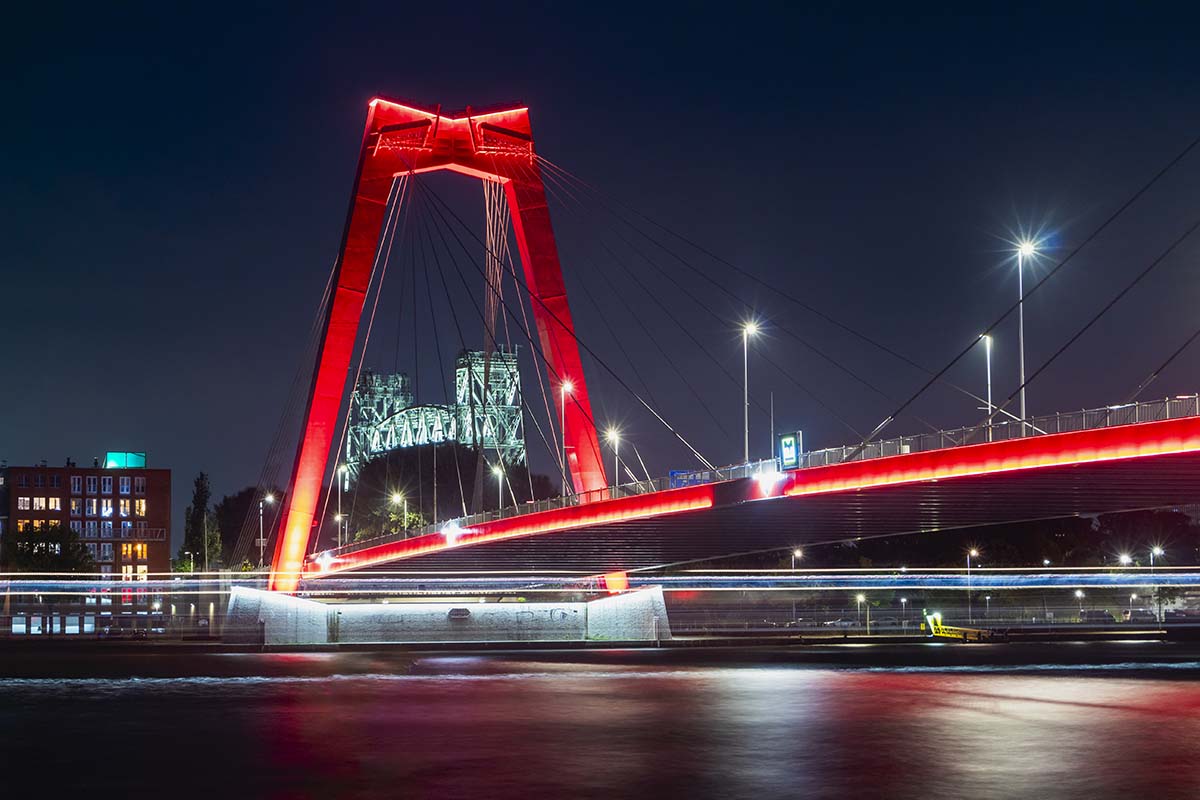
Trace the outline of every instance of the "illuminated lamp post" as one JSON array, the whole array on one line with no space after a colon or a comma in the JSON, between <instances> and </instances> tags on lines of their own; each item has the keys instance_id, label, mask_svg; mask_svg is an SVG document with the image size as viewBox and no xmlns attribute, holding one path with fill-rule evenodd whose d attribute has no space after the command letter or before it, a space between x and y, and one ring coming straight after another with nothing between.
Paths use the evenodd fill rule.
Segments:
<instances>
[{"instance_id":1,"label":"illuminated lamp post","mask_svg":"<svg viewBox=\"0 0 1200 800\"><path fill-rule=\"evenodd\" d=\"M1119 562L1122 566L1128 566L1132 563L1133 559L1130 555L1126 553L1121 553L1118 558Z\"/></svg>"},{"instance_id":2,"label":"illuminated lamp post","mask_svg":"<svg viewBox=\"0 0 1200 800\"><path fill-rule=\"evenodd\" d=\"M560 393L561 399L561 409L560 426L563 444L562 455L562 496L565 498L568 492L567 472L568 458L567 447L568 449L565 425L566 407L566 399L568 395L573 393L573 383L569 380L564 380L561 385Z\"/></svg>"},{"instance_id":3,"label":"illuminated lamp post","mask_svg":"<svg viewBox=\"0 0 1200 800\"><path fill-rule=\"evenodd\" d=\"M1074 593L1076 598L1079 603L1079 609L1081 620L1083 615L1084 610L1083 605L1083 598L1085 597L1085 593L1081 589L1077 589Z\"/></svg>"},{"instance_id":4,"label":"illuminated lamp post","mask_svg":"<svg viewBox=\"0 0 1200 800\"><path fill-rule=\"evenodd\" d=\"M744 394L743 398L744 414L744 434L743 463L749 464L749 414L748 379L748 345L749 339L757 334L759 329L756 322L751 321L744 324L742 329L743 349L743 382Z\"/></svg>"},{"instance_id":5,"label":"illuminated lamp post","mask_svg":"<svg viewBox=\"0 0 1200 800\"><path fill-rule=\"evenodd\" d=\"M342 540L343 536L342 525L343 516L342 511L342 497L343 485L347 471L347 466L343 464L338 466L337 473L338 499L337 512L335 519L338 523L338 527L336 539L339 547L343 544Z\"/></svg>"},{"instance_id":6,"label":"illuminated lamp post","mask_svg":"<svg viewBox=\"0 0 1200 800\"><path fill-rule=\"evenodd\" d=\"M1139 596L1135 593L1131 593L1129 600L1130 620L1132 623L1132 616L1134 600L1135 602Z\"/></svg>"},{"instance_id":7,"label":"illuminated lamp post","mask_svg":"<svg viewBox=\"0 0 1200 800\"><path fill-rule=\"evenodd\" d=\"M971 594L972 590L971 559L974 557L978 557L979 553L977 549L971 548L967 553L966 561L967 571L967 592L968 614L969 622L973 622L973 611Z\"/></svg>"},{"instance_id":8,"label":"illuminated lamp post","mask_svg":"<svg viewBox=\"0 0 1200 800\"><path fill-rule=\"evenodd\" d=\"M498 500L497 510L499 511L503 506L503 496L502 492L503 488L503 481L504 473L499 463L492 466L492 474L497 478Z\"/></svg>"},{"instance_id":9,"label":"illuminated lamp post","mask_svg":"<svg viewBox=\"0 0 1200 800\"><path fill-rule=\"evenodd\" d=\"M862 620L862 606L866 599L864 594L856 594L857 612L857 623L861 628Z\"/></svg>"},{"instance_id":10,"label":"illuminated lamp post","mask_svg":"<svg viewBox=\"0 0 1200 800\"><path fill-rule=\"evenodd\" d=\"M259 569L264 568L264 551L266 543L264 529L264 503L274 503L274 498L273 494L268 494L260 499L259 508L259 520L260 534L258 543L260 552Z\"/></svg>"},{"instance_id":11,"label":"illuminated lamp post","mask_svg":"<svg viewBox=\"0 0 1200 800\"><path fill-rule=\"evenodd\" d=\"M908 618L907 613L907 605L908 599L905 597L901 597L900 601L902 605L902 613L903 625L906 630Z\"/></svg>"},{"instance_id":12,"label":"illuminated lamp post","mask_svg":"<svg viewBox=\"0 0 1200 800\"><path fill-rule=\"evenodd\" d=\"M401 493L397 492L392 494L391 500L393 505L402 505L402 530L407 531L408 527L408 504L406 496Z\"/></svg>"},{"instance_id":13,"label":"illuminated lamp post","mask_svg":"<svg viewBox=\"0 0 1200 800\"><path fill-rule=\"evenodd\" d=\"M614 460L614 474L612 484L611 496L615 497L617 488L619 484L619 471L620 467L619 452L620 432L615 428L609 428L606 433L606 438L613 450Z\"/></svg>"},{"instance_id":14,"label":"illuminated lamp post","mask_svg":"<svg viewBox=\"0 0 1200 800\"><path fill-rule=\"evenodd\" d=\"M1021 436L1026 435L1026 394L1025 347L1023 301L1024 297L1023 286L1023 268L1024 260L1035 255L1037 251L1036 244L1028 240L1024 240L1019 245L1017 250L1018 266L1018 281L1019 301L1018 305L1019 327L1019 402L1021 422Z\"/></svg>"},{"instance_id":15,"label":"illuminated lamp post","mask_svg":"<svg viewBox=\"0 0 1200 800\"><path fill-rule=\"evenodd\" d=\"M801 559L803 555L803 551L799 548L797 548L792 551L791 556L791 569L794 571L796 567L797 560Z\"/></svg>"}]
</instances>

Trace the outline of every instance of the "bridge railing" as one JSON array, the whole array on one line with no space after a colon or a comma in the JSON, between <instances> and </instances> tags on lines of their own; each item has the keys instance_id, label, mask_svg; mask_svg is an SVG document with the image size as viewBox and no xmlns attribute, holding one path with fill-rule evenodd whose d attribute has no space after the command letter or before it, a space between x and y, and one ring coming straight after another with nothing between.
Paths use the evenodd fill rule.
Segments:
<instances>
[{"instance_id":1,"label":"bridge railing","mask_svg":"<svg viewBox=\"0 0 1200 800\"><path fill-rule=\"evenodd\" d=\"M1188 395L1149 401L1031 417L1024 423L1009 419L978 427L966 427L872 442L852 459L857 461L904 454L1041 435L1085 430L1195 416L1200 416L1200 395ZM848 445L802 453L799 459L798 469L829 465L849 461L859 445Z\"/></svg>"},{"instance_id":2,"label":"bridge railing","mask_svg":"<svg viewBox=\"0 0 1200 800\"><path fill-rule=\"evenodd\" d=\"M807 452L800 455L797 468L807 468L856 461L1041 435L1076 431L1195 416L1200 416L1200 394L1033 417L1023 423L1010 419L975 428L966 427L872 442L855 455L858 444ZM615 498L645 494L693 485L699 485L755 476L776 471L779 466L774 458L706 470L673 473L668 477L656 478L593 491L519 504L351 543L329 551L336 556L445 530L448 525L456 525L464 531L483 523Z\"/></svg>"}]
</instances>

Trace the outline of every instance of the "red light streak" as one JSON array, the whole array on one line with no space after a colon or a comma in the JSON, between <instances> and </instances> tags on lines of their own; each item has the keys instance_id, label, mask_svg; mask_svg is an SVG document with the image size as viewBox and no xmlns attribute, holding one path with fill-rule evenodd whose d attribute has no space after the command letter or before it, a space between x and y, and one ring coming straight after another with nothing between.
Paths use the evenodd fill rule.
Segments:
<instances>
[{"instance_id":1,"label":"red light streak","mask_svg":"<svg viewBox=\"0 0 1200 800\"><path fill-rule=\"evenodd\" d=\"M329 576L348 569L358 569L375 564L434 553L473 544L555 532L597 525L661 516L713 507L713 485L703 485L670 490L645 495L607 500L484 523L458 532L452 544L440 532L344 554L325 568L313 560L305 564L305 577L312 578Z\"/></svg>"},{"instance_id":2,"label":"red light streak","mask_svg":"<svg viewBox=\"0 0 1200 800\"><path fill-rule=\"evenodd\" d=\"M783 495L798 496L845 492L955 478L1001 474L1050 467L1086 464L1199 451L1200 447L1200 416L1180 419L1039 436L804 469L788 472Z\"/></svg>"}]
</instances>

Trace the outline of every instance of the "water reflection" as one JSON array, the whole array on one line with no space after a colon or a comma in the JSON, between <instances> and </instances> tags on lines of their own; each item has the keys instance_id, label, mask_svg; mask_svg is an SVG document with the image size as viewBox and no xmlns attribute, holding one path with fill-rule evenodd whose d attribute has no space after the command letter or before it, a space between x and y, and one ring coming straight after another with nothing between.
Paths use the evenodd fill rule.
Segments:
<instances>
[{"instance_id":1,"label":"water reflection","mask_svg":"<svg viewBox=\"0 0 1200 800\"><path fill-rule=\"evenodd\" d=\"M800 666L683 666L673 662L629 664L594 653L574 658L441 657L402 662L391 656L315 654L299 656L240 656L226 662L231 674L199 678L0 680L0 728L7 759L56 790L136 789L157 785L162 796L531 798L554 797L847 798L1200 798L1200 684L1187 680L1090 674L1037 675L972 672L813 669Z\"/></svg>"}]
</instances>

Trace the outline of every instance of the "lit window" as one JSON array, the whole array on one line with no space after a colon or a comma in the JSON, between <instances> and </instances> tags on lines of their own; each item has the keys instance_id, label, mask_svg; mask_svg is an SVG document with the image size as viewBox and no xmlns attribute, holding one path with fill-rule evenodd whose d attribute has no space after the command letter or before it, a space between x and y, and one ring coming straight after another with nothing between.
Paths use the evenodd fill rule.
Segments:
<instances>
[{"instance_id":1,"label":"lit window","mask_svg":"<svg viewBox=\"0 0 1200 800\"><path fill-rule=\"evenodd\" d=\"M132 534L132 523L124 519L121 523L121 538L130 538Z\"/></svg>"},{"instance_id":2,"label":"lit window","mask_svg":"<svg viewBox=\"0 0 1200 800\"><path fill-rule=\"evenodd\" d=\"M98 502L96 498L86 498L86 516L97 516Z\"/></svg>"},{"instance_id":3,"label":"lit window","mask_svg":"<svg viewBox=\"0 0 1200 800\"><path fill-rule=\"evenodd\" d=\"M46 510L46 497L32 497L32 509L42 511Z\"/></svg>"},{"instance_id":4,"label":"lit window","mask_svg":"<svg viewBox=\"0 0 1200 800\"><path fill-rule=\"evenodd\" d=\"M32 530L37 531L43 529L45 526L46 520L40 519L33 519L32 522Z\"/></svg>"},{"instance_id":5,"label":"lit window","mask_svg":"<svg viewBox=\"0 0 1200 800\"><path fill-rule=\"evenodd\" d=\"M101 494L112 495L113 485L113 481L112 476L101 476Z\"/></svg>"},{"instance_id":6,"label":"lit window","mask_svg":"<svg viewBox=\"0 0 1200 800\"><path fill-rule=\"evenodd\" d=\"M99 560L109 562L113 561L113 546L111 542L102 542L100 545L100 556Z\"/></svg>"},{"instance_id":7,"label":"lit window","mask_svg":"<svg viewBox=\"0 0 1200 800\"><path fill-rule=\"evenodd\" d=\"M73 516L83 516L83 500L80 498L71 498L69 503L70 515Z\"/></svg>"},{"instance_id":8,"label":"lit window","mask_svg":"<svg viewBox=\"0 0 1200 800\"><path fill-rule=\"evenodd\" d=\"M146 517L146 500L139 498L134 501L135 515L139 517Z\"/></svg>"},{"instance_id":9,"label":"lit window","mask_svg":"<svg viewBox=\"0 0 1200 800\"><path fill-rule=\"evenodd\" d=\"M30 510L31 506L31 498L26 496L27 497L17 497L17 510Z\"/></svg>"},{"instance_id":10,"label":"lit window","mask_svg":"<svg viewBox=\"0 0 1200 800\"><path fill-rule=\"evenodd\" d=\"M130 515L131 504L129 499L121 499L119 502L119 513L121 517L129 517Z\"/></svg>"},{"instance_id":11,"label":"lit window","mask_svg":"<svg viewBox=\"0 0 1200 800\"><path fill-rule=\"evenodd\" d=\"M26 531L32 529L31 520L25 519L18 519L17 522L17 531Z\"/></svg>"},{"instance_id":12,"label":"lit window","mask_svg":"<svg viewBox=\"0 0 1200 800\"><path fill-rule=\"evenodd\" d=\"M142 542L134 544L134 554L137 559L143 560L147 559L147 544Z\"/></svg>"},{"instance_id":13,"label":"lit window","mask_svg":"<svg viewBox=\"0 0 1200 800\"><path fill-rule=\"evenodd\" d=\"M133 550L133 545L129 543L124 543L120 546L122 558L128 559L132 556Z\"/></svg>"},{"instance_id":14,"label":"lit window","mask_svg":"<svg viewBox=\"0 0 1200 800\"><path fill-rule=\"evenodd\" d=\"M145 477L137 476L139 477L134 477L134 490L135 494L144 494L146 490L146 481Z\"/></svg>"},{"instance_id":15,"label":"lit window","mask_svg":"<svg viewBox=\"0 0 1200 800\"><path fill-rule=\"evenodd\" d=\"M87 520L85 523L84 534L85 538L96 538L98 533L98 523L94 520Z\"/></svg>"},{"instance_id":16,"label":"lit window","mask_svg":"<svg viewBox=\"0 0 1200 800\"><path fill-rule=\"evenodd\" d=\"M113 516L113 501L108 498L103 498L101 501L101 511L100 516L105 518Z\"/></svg>"},{"instance_id":17,"label":"lit window","mask_svg":"<svg viewBox=\"0 0 1200 800\"><path fill-rule=\"evenodd\" d=\"M137 581L148 581L148 565L144 564L137 564L136 569ZM144 596L139 599L144 603Z\"/></svg>"},{"instance_id":18,"label":"lit window","mask_svg":"<svg viewBox=\"0 0 1200 800\"><path fill-rule=\"evenodd\" d=\"M121 581L132 581L133 577L133 565L122 565L121 570Z\"/></svg>"},{"instance_id":19,"label":"lit window","mask_svg":"<svg viewBox=\"0 0 1200 800\"><path fill-rule=\"evenodd\" d=\"M88 494L96 494L97 490L98 480L96 476L86 476L86 489Z\"/></svg>"},{"instance_id":20,"label":"lit window","mask_svg":"<svg viewBox=\"0 0 1200 800\"><path fill-rule=\"evenodd\" d=\"M82 520L71 520L69 523L70 530L76 534L76 535L80 535L82 532Z\"/></svg>"},{"instance_id":21,"label":"lit window","mask_svg":"<svg viewBox=\"0 0 1200 800\"><path fill-rule=\"evenodd\" d=\"M47 510L61 512L62 509L60 497L47 497Z\"/></svg>"},{"instance_id":22,"label":"lit window","mask_svg":"<svg viewBox=\"0 0 1200 800\"><path fill-rule=\"evenodd\" d=\"M82 493L82 476L74 475L70 477L71 493L77 495Z\"/></svg>"},{"instance_id":23,"label":"lit window","mask_svg":"<svg viewBox=\"0 0 1200 800\"><path fill-rule=\"evenodd\" d=\"M128 476L123 476L119 478L119 493L122 495L130 495L131 480Z\"/></svg>"},{"instance_id":24,"label":"lit window","mask_svg":"<svg viewBox=\"0 0 1200 800\"><path fill-rule=\"evenodd\" d=\"M101 538L113 538L113 523L109 520L103 520L100 524Z\"/></svg>"}]
</instances>

